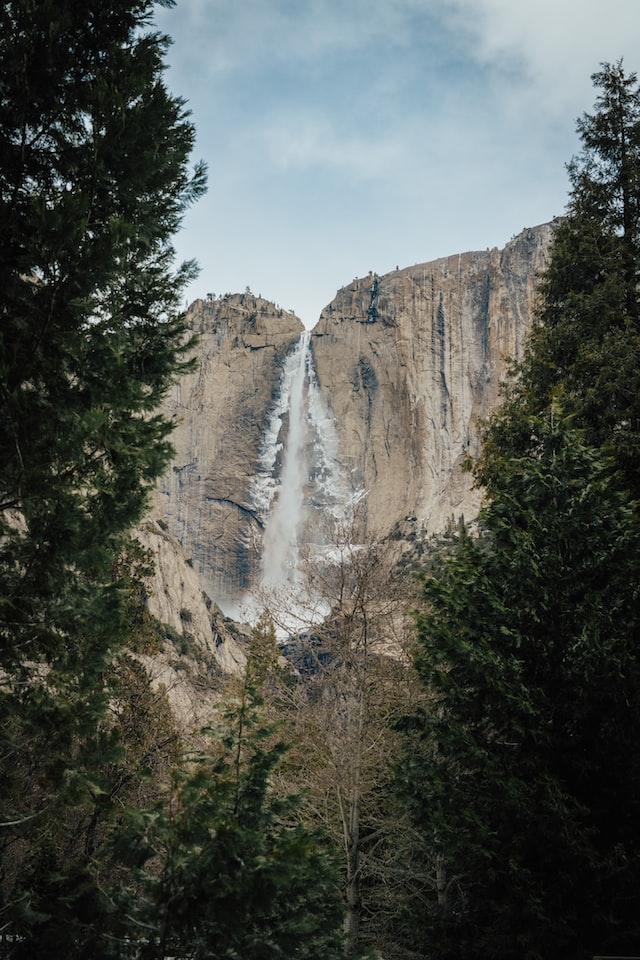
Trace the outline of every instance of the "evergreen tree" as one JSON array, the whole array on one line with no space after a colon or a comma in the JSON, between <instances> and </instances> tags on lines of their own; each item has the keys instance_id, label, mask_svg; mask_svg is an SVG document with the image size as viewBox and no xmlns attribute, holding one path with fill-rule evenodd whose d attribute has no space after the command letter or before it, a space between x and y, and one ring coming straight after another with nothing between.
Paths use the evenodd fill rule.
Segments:
<instances>
[{"instance_id":1,"label":"evergreen tree","mask_svg":"<svg viewBox=\"0 0 640 960\"><path fill-rule=\"evenodd\" d=\"M425 892L431 908L413 919L417 945L433 958L590 958L595 954L636 954L640 945L637 892L640 876L640 595L640 524L611 466L556 410L532 423L537 453L506 461L480 516L480 533L474 537L463 528L452 547L438 554L424 584L425 611L419 617L418 673L433 697L432 708L411 718L411 748L400 777L439 883Z\"/></svg>"},{"instance_id":2,"label":"evergreen tree","mask_svg":"<svg viewBox=\"0 0 640 960\"><path fill-rule=\"evenodd\" d=\"M531 446L528 418L538 416L557 397L584 430L587 441L612 453L635 499L640 497L640 292L640 88L636 74L626 74L621 63L605 65L592 77L599 93L593 114L584 116L577 124L583 150L568 166L572 188L566 216L557 224L549 266L542 280L536 322L515 379L507 391L506 402L490 422L484 438L484 456L475 471L480 483L490 487L493 475L502 469L502 458L512 452L520 453Z\"/></svg>"},{"instance_id":3,"label":"evergreen tree","mask_svg":"<svg viewBox=\"0 0 640 960\"><path fill-rule=\"evenodd\" d=\"M222 727L212 732L211 749L193 758L189 768L179 775L171 801L150 814L134 814L116 838L117 862L127 861L134 870L135 886L121 891L122 917L120 948L124 934L129 941L131 955L156 960L177 956L190 960L242 957L246 960L268 960L282 957L323 960L342 957L342 909L336 859L322 835L298 822L296 796L277 797L269 783L286 747L273 739L273 725L263 723L264 708L259 689L267 678L249 674L239 693L239 699L225 708ZM117 939L113 955L119 956Z\"/></svg>"},{"instance_id":4,"label":"evergreen tree","mask_svg":"<svg viewBox=\"0 0 640 960\"><path fill-rule=\"evenodd\" d=\"M1 849L13 859L27 848L34 859L30 885L4 889L4 919L28 930L35 915L46 923L47 911L36 909L36 886L65 868L47 849L49 829L81 795L91 798L97 768L115 759L116 739L102 723L108 699L109 664L128 636L127 616L120 586L111 576L129 527L142 515L148 490L168 462L170 425L155 410L183 361L187 340L180 308L184 285L194 273L193 263L174 269L172 239L187 205L204 190L204 168L187 168L195 132L182 101L168 93L162 76L168 40L151 29L152 0L88 0L83 4L48 0L7 0L0 9L0 446L0 758ZM67 888L60 902L74 899Z\"/></svg>"},{"instance_id":5,"label":"evergreen tree","mask_svg":"<svg viewBox=\"0 0 640 960\"><path fill-rule=\"evenodd\" d=\"M636 76L606 63L593 79L599 91L595 112L578 123L584 151L569 167L572 189L567 216L557 227L548 270L542 280L537 322L504 404L485 429L483 454L472 470L487 493L476 536L463 529L454 545L438 551L424 584L426 610L419 619L418 671L434 700L433 708L406 721L415 738L400 778L423 837L421 864L435 878L423 888L430 909L408 920L417 945L434 957L590 958L595 954L638 954L640 945L636 895L640 874L639 626L638 604L640 456L638 263L640 252L640 92Z\"/></svg>"}]
</instances>

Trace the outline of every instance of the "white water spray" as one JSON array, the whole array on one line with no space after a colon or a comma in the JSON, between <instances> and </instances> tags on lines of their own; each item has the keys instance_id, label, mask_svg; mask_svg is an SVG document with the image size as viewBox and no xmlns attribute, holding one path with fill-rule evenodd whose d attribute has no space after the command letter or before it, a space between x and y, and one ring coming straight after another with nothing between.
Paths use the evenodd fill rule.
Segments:
<instances>
[{"instance_id":1,"label":"white water spray","mask_svg":"<svg viewBox=\"0 0 640 960\"><path fill-rule=\"evenodd\" d=\"M299 541L304 515L304 497L308 471L305 456L308 432L308 424L305 407L306 379L306 363L309 339L309 334L306 330L291 356L283 377L288 411L288 431L282 459L281 475L276 497L266 521L263 542L263 586L268 589L279 588L293 578L297 567Z\"/></svg>"},{"instance_id":2,"label":"white water spray","mask_svg":"<svg viewBox=\"0 0 640 960\"><path fill-rule=\"evenodd\" d=\"M262 587L268 591L293 590L299 578L301 548L313 545L318 550L325 543L331 520L345 520L360 495L352 495L338 460L338 443L334 420L329 415L320 393L313 362L309 331L305 331L284 364L278 395L264 435L257 474L252 485L252 500L264 523L262 550ZM286 421L286 433L284 444L281 439Z\"/></svg>"}]
</instances>

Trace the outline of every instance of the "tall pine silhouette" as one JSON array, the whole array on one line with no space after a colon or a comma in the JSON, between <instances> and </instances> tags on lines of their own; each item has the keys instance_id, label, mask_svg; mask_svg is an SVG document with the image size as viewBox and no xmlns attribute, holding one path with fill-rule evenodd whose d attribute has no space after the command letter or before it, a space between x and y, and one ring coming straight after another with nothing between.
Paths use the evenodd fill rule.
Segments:
<instances>
[{"instance_id":1,"label":"tall pine silhouette","mask_svg":"<svg viewBox=\"0 0 640 960\"><path fill-rule=\"evenodd\" d=\"M558 226L547 273L542 281L538 321L504 404L485 429L483 454L473 471L487 493L475 532L463 528L437 551L425 576L416 665L433 706L405 719L410 748L398 779L420 833L426 908L409 909L410 946L435 958L590 958L595 955L637 955L640 951L637 892L640 880L640 609L639 449L638 370L639 366L638 291L640 208L640 96L637 78L615 63L593 75L599 93L594 112L578 123L584 150L569 166L572 188L567 216Z\"/></svg>"},{"instance_id":2,"label":"tall pine silhouette","mask_svg":"<svg viewBox=\"0 0 640 960\"><path fill-rule=\"evenodd\" d=\"M43 930L37 955L72 955L72 916L97 919L84 873L91 851L71 866L68 852L56 842L56 825L66 824L68 807L101 794L99 772L117 746L101 725L108 700L108 665L126 640L128 628L123 592L113 573L130 526L141 517L149 489L168 461L170 424L157 413L158 405L182 364L187 339L180 309L185 284L194 274L194 264L175 267L172 239L187 206L205 190L204 166L188 167L195 133L183 101L169 94L162 77L168 41L151 28L151 0L89 0L82 2L6 0L0 11L0 436L0 794L3 891L2 922L30 939ZM57 914L67 916L68 944L56 943L45 931Z\"/></svg>"}]
</instances>

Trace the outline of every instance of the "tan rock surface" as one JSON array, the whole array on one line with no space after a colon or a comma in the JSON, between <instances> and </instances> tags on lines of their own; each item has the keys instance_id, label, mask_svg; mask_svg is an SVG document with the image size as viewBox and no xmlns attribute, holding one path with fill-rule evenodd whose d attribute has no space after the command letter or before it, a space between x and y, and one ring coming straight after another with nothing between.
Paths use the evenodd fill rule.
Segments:
<instances>
[{"instance_id":1,"label":"tan rock surface","mask_svg":"<svg viewBox=\"0 0 640 960\"><path fill-rule=\"evenodd\" d=\"M449 518L476 514L480 497L461 468L465 454L478 451L478 420L495 408L508 357L519 357L530 325L538 275L544 266L553 227L545 225L523 231L501 251L496 249L453 256L395 271L379 278L371 276L356 281L339 291L313 331L312 345L320 387L336 421L342 454L353 484L368 491L364 507L368 532L385 534L409 517L430 532L442 530Z\"/></svg>"},{"instance_id":2,"label":"tan rock surface","mask_svg":"<svg viewBox=\"0 0 640 960\"><path fill-rule=\"evenodd\" d=\"M324 311L310 338L321 402L337 432L337 457L347 484L345 496L366 489L363 507L367 536L441 531L451 518L474 517L480 501L461 465L466 454L478 451L478 420L495 409L508 358L519 357L530 326L538 275L544 266L552 234L552 224L524 230L503 248L457 255L358 280L341 289ZM189 310L190 323L201 339L195 353L197 368L177 384L165 407L176 420L174 461L159 486L158 507L200 574L205 591L227 611L258 583L262 524L251 495L262 439L277 398L284 359L304 329L298 318L249 293L195 303ZM286 439L287 423L283 417L277 439L281 446Z\"/></svg>"},{"instance_id":3,"label":"tan rock surface","mask_svg":"<svg viewBox=\"0 0 640 960\"><path fill-rule=\"evenodd\" d=\"M238 599L255 579L258 560L252 536L259 522L248 496L250 482L255 472L260 440L277 385L284 355L299 337L304 325L295 315L248 293L196 301L189 309L189 323L200 340L194 352L197 367L176 384L164 408L177 424L172 438L176 451L174 460L158 486L157 504L172 533L179 539L199 574L206 592L221 604Z\"/></svg>"},{"instance_id":4,"label":"tan rock surface","mask_svg":"<svg viewBox=\"0 0 640 960\"><path fill-rule=\"evenodd\" d=\"M245 645L237 640L227 627L222 613L203 592L199 576L187 561L181 546L175 538L153 519L147 518L136 531L136 539L153 554L155 571L147 583L149 613L169 629L162 650L146 656L138 654L154 684L164 686L180 729L186 733L210 719L212 705L219 697L218 689L224 675L242 672L246 662Z\"/></svg>"}]
</instances>

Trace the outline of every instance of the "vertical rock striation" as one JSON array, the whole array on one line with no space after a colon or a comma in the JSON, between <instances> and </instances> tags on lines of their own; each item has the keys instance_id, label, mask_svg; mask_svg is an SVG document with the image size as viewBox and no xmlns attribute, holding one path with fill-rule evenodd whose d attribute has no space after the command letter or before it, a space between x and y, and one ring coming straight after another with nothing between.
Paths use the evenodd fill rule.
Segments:
<instances>
[{"instance_id":1,"label":"vertical rock striation","mask_svg":"<svg viewBox=\"0 0 640 960\"><path fill-rule=\"evenodd\" d=\"M199 339L194 352L196 363L193 372L179 379L164 407L177 425L172 438L176 453L169 469L158 485L157 501L159 510L199 572L205 592L224 606L234 603L255 582L260 561L253 543L253 535L261 522L250 498L250 484L255 474L261 439L273 401L285 356L299 337L304 325L297 317L250 293L196 301L189 310L189 325Z\"/></svg>"},{"instance_id":2,"label":"vertical rock striation","mask_svg":"<svg viewBox=\"0 0 640 960\"><path fill-rule=\"evenodd\" d=\"M306 394L322 412L307 410L308 423L336 440L340 478L328 487L343 490L345 499L366 489L362 507L367 535L441 531L450 518L475 516L480 498L462 467L465 456L478 451L478 422L495 408L509 359L519 357L531 323L537 280L546 260L554 227L548 224L525 230L503 248L462 254L358 280L343 288L324 310L311 336L312 368L308 368ZM199 571L205 591L227 611L258 584L264 516L257 507L255 482L267 434L275 452L275 474L280 468L288 421L277 405L285 360L304 329L298 317L248 293L196 302L189 310L190 324L199 337L195 370L177 383L165 409L176 420L174 461L158 487L159 509ZM304 494L317 515L318 488L308 485Z\"/></svg>"},{"instance_id":3,"label":"vertical rock striation","mask_svg":"<svg viewBox=\"0 0 640 960\"><path fill-rule=\"evenodd\" d=\"M551 224L525 230L503 248L458 255L384 274L360 279L339 291L313 331L312 343L319 384L337 424L341 451L354 487L367 489L364 514L369 534L384 534L413 518L428 532L442 530L450 517L474 516L480 500L461 464L466 454L478 451L478 420L495 409L508 358L519 357L530 325L538 275L544 267L552 233Z\"/></svg>"}]
</instances>

